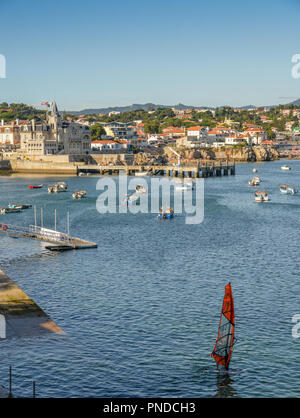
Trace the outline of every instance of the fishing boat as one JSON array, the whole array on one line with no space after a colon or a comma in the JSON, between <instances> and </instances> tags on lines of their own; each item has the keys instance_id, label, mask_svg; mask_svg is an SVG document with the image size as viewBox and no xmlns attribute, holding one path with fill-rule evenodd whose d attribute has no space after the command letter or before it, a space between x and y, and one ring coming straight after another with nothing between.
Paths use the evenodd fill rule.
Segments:
<instances>
[{"instance_id":1,"label":"fishing boat","mask_svg":"<svg viewBox=\"0 0 300 418\"><path fill-rule=\"evenodd\" d=\"M72 198L75 199L81 199L86 197L86 193L88 193L84 190L80 190L82 191L76 191L72 194Z\"/></svg>"},{"instance_id":2,"label":"fishing boat","mask_svg":"<svg viewBox=\"0 0 300 418\"><path fill-rule=\"evenodd\" d=\"M210 356L214 358L216 362L218 371L220 366L226 370L228 370L232 354L234 344L235 340L234 333L235 335L235 320L234 305L231 284L229 283L225 288L225 293L224 297L219 325L218 334L214 348Z\"/></svg>"},{"instance_id":3,"label":"fishing boat","mask_svg":"<svg viewBox=\"0 0 300 418\"><path fill-rule=\"evenodd\" d=\"M13 208L2 208L1 207L0 212L2 215L10 213L17 213L21 212L21 209Z\"/></svg>"},{"instance_id":4,"label":"fishing boat","mask_svg":"<svg viewBox=\"0 0 300 418\"><path fill-rule=\"evenodd\" d=\"M261 181L261 180L258 176L254 176L252 180L248 182L248 185L251 186L259 186Z\"/></svg>"},{"instance_id":5,"label":"fishing boat","mask_svg":"<svg viewBox=\"0 0 300 418\"><path fill-rule=\"evenodd\" d=\"M266 191L256 191L254 197L255 202L268 202L270 199Z\"/></svg>"},{"instance_id":6,"label":"fishing boat","mask_svg":"<svg viewBox=\"0 0 300 418\"><path fill-rule=\"evenodd\" d=\"M141 185L137 185L136 188L136 193L141 194L147 193L147 189L143 186Z\"/></svg>"},{"instance_id":7,"label":"fishing boat","mask_svg":"<svg viewBox=\"0 0 300 418\"><path fill-rule=\"evenodd\" d=\"M286 171L292 170L291 169L291 167L287 165L283 165L282 167L281 165L281 170Z\"/></svg>"},{"instance_id":8,"label":"fishing boat","mask_svg":"<svg viewBox=\"0 0 300 418\"><path fill-rule=\"evenodd\" d=\"M164 210L161 208L157 217L161 220L164 219L172 219L174 216L174 209L172 208L168 208Z\"/></svg>"},{"instance_id":9,"label":"fishing boat","mask_svg":"<svg viewBox=\"0 0 300 418\"><path fill-rule=\"evenodd\" d=\"M29 185L29 189L41 189L43 186L43 184L39 184L41 185Z\"/></svg>"},{"instance_id":10,"label":"fishing boat","mask_svg":"<svg viewBox=\"0 0 300 418\"><path fill-rule=\"evenodd\" d=\"M287 185L280 185L279 188L280 188L280 192L284 194L289 194L294 195L296 191L295 188Z\"/></svg>"},{"instance_id":11,"label":"fishing boat","mask_svg":"<svg viewBox=\"0 0 300 418\"><path fill-rule=\"evenodd\" d=\"M129 205L138 204L138 201L139 197L134 194L132 195L127 195L122 199L120 203L122 204L120 205Z\"/></svg>"}]
</instances>

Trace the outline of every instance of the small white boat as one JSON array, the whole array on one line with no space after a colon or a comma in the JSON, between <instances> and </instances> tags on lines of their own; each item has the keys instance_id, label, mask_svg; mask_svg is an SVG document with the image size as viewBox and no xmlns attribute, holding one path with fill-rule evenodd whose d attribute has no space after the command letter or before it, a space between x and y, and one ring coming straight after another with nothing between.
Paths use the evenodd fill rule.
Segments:
<instances>
[{"instance_id":1,"label":"small white boat","mask_svg":"<svg viewBox=\"0 0 300 418\"><path fill-rule=\"evenodd\" d=\"M49 186L48 189L48 193L55 193L66 192L68 189L67 184L64 182L60 182L52 186Z\"/></svg>"},{"instance_id":2,"label":"small white boat","mask_svg":"<svg viewBox=\"0 0 300 418\"><path fill-rule=\"evenodd\" d=\"M75 199L81 199L86 197L86 193L88 193L84 190L80 190L82 191L76 191L72 194L72 198Z\"/></svg>"},{"instance_id":3,"label":"small white boat","mask_svg":"<svg viewBox=\"0 0 300 418\"><path fill-rule=\"evenodd\" d=\"M176 191L180 191L193 190L194 186L194 181L191 179L187 179L183 180L177 180L176 182L175 189Z\"/></svg>"},{"instance_id":4,"label":"small white boat","mask_svg":"<svg viewBox=\"0 0 300 418\"><path fill-rule=\"evenodd\" d=\"M255 168L253 169L253 173L255 173L259 171L257 170L259 169Z\"/></svg>"},{"instance_id":5,"label":"small white boat","mask_svg":"<svg viewBox=\"0 0 300 418\"><path fill-rule=\"evenodd\" d=\"M289 194L294 195L296 192L295 188L287 185L280 185L279 188L280 188L280 192L284 194Z\"/></svg>"},{"instance_id":6,"label":"small white boat","mask_svg":"<svg viewBox=\"0 0 300 418\"><path fill-rule=\"evenodd\" d=\"M135 176L137 176L141 177L153 175L151 174L153 173L144 171L142 172L135 172Z\"/></svg>"},{"instance_id":7,"label":"small white boat","mask_svg":"<svg viewBox=\"0 0 300 418\"><path fill-rule=\"evenodd\" d=\"M174 209L172 208L168 208L164 210L161 208L157 217L159 220L172 219L174 216Z\"/></svg>"},{"instance_id":8,"label":"small white boat","mask_svg":"<svg viewBox=\"0 0 300 418\"><path fill-rule=\"evenodd\" d=\"M266 191L256 191L254 197L255 202L268 202L270 199Z\"/></svg>"},{"instance_id":9,"label":"small white boat","mask_svg":"<svg viewBox=\"0 0 300 418\"><path fill-rule=\"evenodd\" d=\"M252 180L248 182L248 185L251 186L258 186L260 185L261 179L257 176L255 176Z\"/></svg>"},{"instance_id":10,"label":"small white boat","mask_svg":"<svg viewBox=\"0 0 300 418\"><path fill-rule=\"evenodd\" d=\"M291 169L291 167L287 165L283 165L282 167L281 165L281 170L286 171L292 170Z\"/></svg>"},{"instance_id":11,"label":"small white boat","mask_svg":"<svg viewBox=\"0 0 300 418\"><path fill-rule=\"evenodd\" d=\"M0 212L2 215L10 213L17 213L21 212L21 209L19 208L2 208L1 207Z\"/></svg>"}]
</instances>

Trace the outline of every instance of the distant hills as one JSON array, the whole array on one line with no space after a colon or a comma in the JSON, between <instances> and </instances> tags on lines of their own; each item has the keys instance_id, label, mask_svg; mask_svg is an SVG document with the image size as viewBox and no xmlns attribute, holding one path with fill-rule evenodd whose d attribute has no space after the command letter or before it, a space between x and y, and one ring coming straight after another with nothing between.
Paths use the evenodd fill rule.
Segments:
<instances>
[{"instance_id":1,"label":"distant hills","mask_svg":"<svg viewBox=\"0 0 300 418\"><path fill-rule=\"evenodd\" d=\"M164 105L149 103L143 104L134 104L127 106L117 106L113 107L97 108L85 109L78 111L66 111L66 113L70 113L75 115L79 115L97 114L102 113L107 114L111 112L121 112L121 113L130 111L139 110L143 110L147 111L152 109L155 110L158 108L174 108L182 110L187 109L196 109L200 110L204 109L213 110L216 108L214 107L198 106L191 106L180 103L176 105ZM253 105L245 105L247 106L236 107L239 109L243 109L247 110L252 109L258 107ZM288 104L300 105L300 98ZM272 106L266 106L269 108Z\"/></svg>"},{"instance_id":2,"label":"distant hills","mask_svg":"<svg viewBox=\"0 0 300 418\"><path fill-rule=\"evenodd\" d=\"M300 106L300 98L296 100L288 104L294 104L292 105Z\"/></svg>"},{"instance_id":3,"label":"distant hills","mask_svg":"<svg viewBox=\"0 0 300 418\"><path fill-rule=\"evenodd\" d=\"M77 114L95 114L104 113L106 114L114 111L123 113L124 112L138 110L143 110L147 111L152 109L155 110L159 108L165 108L188 109L215 109L212 107L207 107L201 106L197 107L193 106L188 106L183 104L173 105L164 105L149 103L144 104L134 104L127 106L119 106L102 108L84 109L80 111L69 111L66 113Z\"/></svg>"}]
</instances>

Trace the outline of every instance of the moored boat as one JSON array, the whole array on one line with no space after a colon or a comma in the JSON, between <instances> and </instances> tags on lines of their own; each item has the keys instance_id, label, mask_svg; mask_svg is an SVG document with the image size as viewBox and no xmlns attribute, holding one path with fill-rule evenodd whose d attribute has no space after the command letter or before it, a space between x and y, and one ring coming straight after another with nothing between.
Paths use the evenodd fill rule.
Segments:
<instances>
[{"instance_id":1,"label":"moored boat","mask_svg":"<svg viewBox=\"0 0 300 418\"><path fill-rule=\"evenodd\" d=\"M254 174L255 173L259 171L257 170L259 169L255 168L252 170Z\"/></svg>"},{"instance_id":2,"label":"moored boat","mask_svg":"<svg viewBox=\"0 0 300 418\"><path fill-rule=\"evenodd\" d=\"M287 165L283 165L282 167L281 165L281 170L286 171L292 170L291 169L291 167Z\"/></svg>"},{"instance_id":3,"label":"moored boat","mask_svg":"<svg viewBox=\"0 0 300 418\"><path fill-rule=\"evenodd\" d=\"M284 194L289 194L294 195L296 192L295 188L287 185L280 185L279 188L280 188L280 192Z\"/></svg>"},{"instance_id":4,"label":"moored boat","mask_svg":"<svg viewBox=\"0 0 300 418\"><path fill-rule=\"evenodd\" d=\"M48 187L48 193L55 193L66 192L68 189L67 184L64 182L60 182L58 183Z\"/></svg>"},{"instance_id":5,"label":"moored boat","mask_svg":"<svg viewBox=\"0 0 300 418\"><path fill-rule=\"evenodd\" d=\"M136 188L136 193L140 194L147 193L147 189L143 186L141 185L137 185Z\"/></svg>"},{"instance_id":6,"label":"moored boat","mask_svg":"<svg viewBox=\"0 0 300 418\"><path fill-rule=\"evenodd\" d=\"M270 199L266 191L256 191L254 197L255 202L268 202Z\"/></svg>"},{"instance_id":7,"label":"moored boat","mask_svg":"<svg viewBox=\"0 0 300 418\"><path fill-rule=\"evenodd\" d=\"M193 180L189 179L184 179L186 180L179 180L175 186L175 190L178 191L183 191L192 190L194 188L194 184Z\"/></svg>"},{"instance_id":8,"label":"moored boat","mask_svg":"<svg viewBox=\"0 0 300 418\"><path fill-rule=\"evenodd\" d=\"M76 191L72 194L72 198L75 199L81 199L86 197L86 193L88 193L84 190L80 190L82 191Z\"/></svg>"},{"instance_id":9,"label":"moored boat","mask_svg":"<svg viewBox=\"0 0 300 418\"><path fill-rule=\"evenodd\" d=\"M261 180L258 176L254 176L252 180L248 182L248 185L251 186L259 186L261 181Z\"/></svg>"},{"instance_id":10,"label":"moored boat","mask_svg":"<svg viewBox=\"0 0 300 418\"><path fill-rule=\"evenodd\" d=\"M168 208L164 210L161 208L157 217L161 220L162 219L172 219L174 216L174 209L172 208Z\"/></svg>"},{"instance_id":11,"label":"moored boat","mask_svg":"<svg viewBox=\"0 0 300 418\"><path fill-rule=\"evenodd\" d=\"M21 209L21 210L30 208L33 206L30 204L24 204L18 205L9 203L8 206L8 208L15 209Z\"/></svg>"},{"instance_id":12,"label":"moored boat","mask_svg":"<svg viewBox=\"0 0 300 418\"><path fill-rule=\"evenodd\" d=\"M21 209L17 208L1 208L0 211L1 214L16 213L22 212L21 211Z\"/></svg>"},{"instance_id":13,"label":"moored boat","mask_svg":"<svg viewBox=\"0 0 300 418\"><path fill-rule=\"evenodd\" d=\"M43 184L39 184L41 185L29 185L29 189L39 189L43 187Z\"/></svg>"},{"instance_id":14,"label":"moored boat","mask_svg":"<svg viewBox=\"0 0 300 418\"><path fill-rule=\"evenodd\" d=\"M145 171L141 172L135 172L135 176L139 176L141 177L146 176L150 176L151 174L151 172L148 172Z\"/></svg>"}]
</instances>

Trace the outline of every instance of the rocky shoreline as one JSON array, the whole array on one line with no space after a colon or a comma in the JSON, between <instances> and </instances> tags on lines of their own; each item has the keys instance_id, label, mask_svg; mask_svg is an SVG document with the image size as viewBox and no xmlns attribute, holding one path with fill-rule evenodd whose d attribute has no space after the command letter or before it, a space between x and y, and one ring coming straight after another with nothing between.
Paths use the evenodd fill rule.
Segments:
<instances>
[{"instance_id":1,"label":"rocky shoreline","mask_svg":"<svg viewBox=\"0 0 300 418\"><path fill-rule=\"evenodd\" d=\"M221 150L215 149L209 149L211 150L203 149L191 150L174 148L182 157L181 163L187 163L196 162L200 160L205 161L228 161L226 160L237 162L256 162L273 161L279 159L279 153L274 147L256 146L254 147L246 146L244 147L229 147ZM134 162L139 165L146 164L170 164L177 163L178 160L175 154L165 146L162 153L155 155L149 152L141 152L134 155Z\"/></svg>"}]
</instances>

